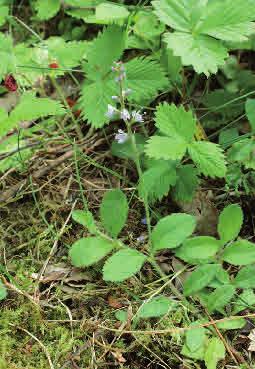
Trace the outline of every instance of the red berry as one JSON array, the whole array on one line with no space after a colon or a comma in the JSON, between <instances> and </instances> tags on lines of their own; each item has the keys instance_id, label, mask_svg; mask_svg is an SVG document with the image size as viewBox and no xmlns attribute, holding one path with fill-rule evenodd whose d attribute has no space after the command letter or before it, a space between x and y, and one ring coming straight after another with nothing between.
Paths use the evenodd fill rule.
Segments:
<instances>
[{"instance_id":1,"label":"red berry","mask_svg":"<svg viewBox=\"0 0 255 369\"><path fill-rule=\"evenodd\" d=\"M53 62L49 64L49 68L55 69L59 68L59 67L58 63L54 62Z\"/></svg>"},{"instance_id":2,"label":"red berry","mask_svg":"<svg viewBox=\"0 0 255 369\"><path fill-rule=\"evenodd\" d=\"M15 79L12 75L8 75L5 77L4 84L4 85L8 91L13 92L15 92L16 91L18 87L17 83Z\"/></svg>"}]
</instances>

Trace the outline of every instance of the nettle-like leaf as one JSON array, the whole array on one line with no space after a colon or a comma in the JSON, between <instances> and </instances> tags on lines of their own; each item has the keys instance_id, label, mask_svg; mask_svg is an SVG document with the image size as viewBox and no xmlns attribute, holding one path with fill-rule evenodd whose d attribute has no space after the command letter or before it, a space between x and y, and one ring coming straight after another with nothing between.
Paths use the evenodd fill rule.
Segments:
<instances>
[{"instance_id":1,"label":"nettle-like leaf","mask_svg":"<svg viewBox=\"0 0 255 369\"><path fill-rule=\"evenodd\" d=\"M176 170L175 165L171 162L160 160L156 160L151 167L144 172L139 180L138 188L139 196L144 199L148 199L151 203L157 200L161 200L169 191L170 187L175 185L176 181Z\"/></svg>"},{"instance_id":2,"label":"nettle-like leaf","mask_svg":"<svg viewBox=\"0 0 255 369\"><path fill-rule=\"evenodd\" d=\"M51 0L45 1L37 0L35 6L35 8L37 12L37 18L40 20L47 20L55 16L58 12L60 8L61 3L60 0Z\"/></svg>"},{"instance_id":3,"label":"nettle-like leaf","mask_svg":"<svg viewBox=\"0 0 255 369\"><path fill-rule=\"evenodd\" d=\"M195 218L189 214L175 213L177 214L172 214L161 219L153 229L152 234L152 243L153 251L156 251L169 248L169 249L178 247L182 242L194 232L196 224Z\"/></svg>"},{"instance_id":4,"label":"nettle-like leaf","mask_svg":"<svg viewBox=\"0 0 255 369\"><path fill-rule=\"evenodd\" d=\"M175 55L181 57L183 65L192 65L197 73L205 73L208 77L210 73L216 73L219 66L223 64L228 55L228 50L222 41L245 40L255 31L254 25L251 21L255 20L254 1L250 0L246 1L242 0L237 0L234 7L231 0L200 1L172 0L157 0L152 2L155 12L161 21L174 29L174 33L166 33L164 37L168 47L172 49Z\"/></svg>"},{"instance_id":5,"label":"nettle-like leaf","mask_svg":"<svg viewBox=\"0 0 255 369\"><path fill-rule=\"evenodd\" d=\"M156 317L160 317L165 315L175 306L175 302L165 296L158 296L153 298L152 298L147 301L145 301L139 309L136 315L137 318L141 318L143 319Z\"/></svg>"},{"instance_id":6,"label":"nettle-like leaf","mask_svg":"<svg viewBox=\"0 0 255 369\"><path fill-rule=\"evenodd\" d=\"M92 265L97 262L103 258L113 250L114 244L108 240L101 237L89 237L85 238L82 238L75 242L72 246L69 252L70 257L73 265L77 267L83 267Z\"/></svg>"},{"instance_id":7,"label":"nettle-like leaf","mask_svg":"<svg viewBox=\"0 0 255 369\"><path fill-rule=\"evenodd\" d=\"M126 82L126 86L132 90L132 93L128 96L128 100L132 102L140 103L145 100L151 101L157 94L161 90L168 86L168 80L158 62L155 61L148 57L147 58L141 57L137 57L126 63L125 64L126 73L127 77Z\"/></svg>"},{"instance_id":8,"label":"nettle-like leaf","mask_svg":"<svg viewBox=\"0 0 255 369\"><path fill-rule=\"evenodd\" d=\"M222 150L219 145L209 142L204 142L201 141L197 142L192 142L188 147L188 151L193 161L201 173L205 175L205 176L209 176L213 178L215 177L219 177L223 178L226 174L226 165L224 155Z\"/></svg>"},{"instance_id":9,"label":"nettle-like leaf","mask_svg":"<svg viewBox=\"0 0 255 369\"><path fill-rule=\"evenodd\" d=\"M223 243L226 243L236 238L240 232L243 221L243 214L242 210L240 206L236 204L232 204L224 208L219 217L218 230L219 235Z\"/></svg>"},{"instance_id":10,"label":"nettle-like leaf","mask_svg":"<svg viewBox=\"0 0 255 369\"><path fill-rule=\"evenodd\" d=\"M116 238L124 226L126 222L128 213L128 204L126 196L120 189L115 189L105 193L102 202L100 206L100 217L103 225L106 230L112 237Z\"/></svg>"},{"instance_id":11,"label":"nettle-like leaf","mask_svg":"<svg viewBox=\"0 0 255 369\"><path fill-rule=\"evenodd\" d=\"M191 201L198 187L199 183L198 172L196 168L192 165L188 164L189 165L184 165L177 168L177 178L175 186L173 190L173 194L174 198L178 201L187 202Z\"/></svg>"},{"instance_id":12,"label":"nettle-like leaf","mask_svg":"<svg viewBox=\"0 0 255 369\"><path fill-rule=\"evenodd\" d=\"M222 259L227 262L234 265L244 265L253 264L255 261L255 244L252 243L246 240L239 240L226 247L222 255Z\"/></svg>"},{"instance_id":13,"label":"nettle-like leaf","mask_svg":"<svg viewBox=\"0 0 255 369\"><path fill-rule=\"evenodd\" d=\"M205 261L209 259L215 255L219 249L221 245L219 241L212 237L206 236L199 236L186 240L181 247L176 250L176 256L182 259L187 262L194 264Z\"/></svg>"},{"instance_id":14,"label":"nettle-like leaf","mask_svg":"<svg viewBox=\"0 0 255 369\"><path fill-rule=\"evenodd\" d=\"M117 252L106 261L103 268L103 279L106 281L116 282L120 282L125 280L136 274L141 268L146 260L146 256L134 249L126 248Z\"/></svg>"}]
</instances>

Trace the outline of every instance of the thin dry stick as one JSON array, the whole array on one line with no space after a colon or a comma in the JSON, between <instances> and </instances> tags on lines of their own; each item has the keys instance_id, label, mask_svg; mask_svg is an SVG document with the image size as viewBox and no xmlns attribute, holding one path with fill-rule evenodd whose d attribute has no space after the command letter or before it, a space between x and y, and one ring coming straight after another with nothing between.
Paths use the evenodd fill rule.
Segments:
<instances>
[{"instance_id":1,"label":"thin dry stick","mask_svg":"<svg viewBox=\"0 0 255 369\"><path fill-rule=\"evenodd\" d=\"M34 300L34 298L27 293L21 290L17 287L11 283L9 282L2 276L1 278L3 281L3 282L7 288L16 292L21 295L22 295L27 298L35 305L38 307L38 303Z\"/></svg>"},{"instance_id":2,"label":"thin dry stick","mask_svg":"<svg viewBox=\"0 0 255 369\"><path fill-rule=\"evenodd\" d=\"M49 363L50 369L55 369L49 353L47 349L43 343L35 336L30 332L24 328L17 326L16 326L13 324L9 323L9 325L10 325L17 328L22 331L29 335L32 338L40 345L44 352L47 359Z\"/></svg>"}]
</instances>

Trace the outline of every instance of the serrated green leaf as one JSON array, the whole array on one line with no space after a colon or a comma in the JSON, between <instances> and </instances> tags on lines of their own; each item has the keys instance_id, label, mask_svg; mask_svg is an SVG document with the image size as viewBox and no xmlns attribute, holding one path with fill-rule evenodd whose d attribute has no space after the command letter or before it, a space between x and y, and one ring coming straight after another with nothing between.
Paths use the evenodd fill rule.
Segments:
<instances>
[{"instance_id":1,"label":"serrated green leaf","mask_svg":"<svg viewBox=\"0 0 255 369\"><path fill-rule=\"evenodd\" d=\"M163 249L170 249L175 248L178 246L188 237L194 232L196 225L196 221L194 217L188 214L176 213L177 214L172 214L161 219L153 229L152 232L152 247L154 252Z\"/></svg>"},{"instance_id":2,"label":"serrated green leaf","mask_svg":"<svg viewBox=\"0 0 255 369\"><path fill-rule=\"evenodd\" d=\"M191 201L199 184L199 180L197 170L193 165L187 164L189 165L184 165L178 168L177 169L177 179L176 184L174 188L173 193L174 198L178 201L188 202Z\"/></svg>"},{"instance_id":3,"label":"serrated green leaf","mask_svg":"<svg viewBox=\"0 0 255 369\"><path fill-rule=\"evenodd\" d=\"M231 285L224 285L217 288L208 296L207 303L207 307L209 312L220 311L228 304L233 297L235 293L235 287Z\"/></svg>"},{"instance_id":4,"label":"serrated green leaf","mask_svg":"<svg viewBox=\"0 0 255 369\"><path fill-rule=\"evenodd\" d=\"M254 279L255 271L255 266L253 265L248 265L244 267L238 272L238 273L233 282L234 285L238 288L246 289L247 288L255 288L255 277Z\"/></svg>"},{"instance_id":5,"label":"serrated green leaf","mask_svg":"<svg viewBox=\"0 0 255 369\"><path fill-rule=\"evenodd\" d=\"M138 188L139 196L144 199L148 199L150 202L154 202L156 200L161 200L169 191L170 187L175 185L176 181L176 170L175 165L166 161L161 160L157 160L155 164L144 172L139 180Z\"/></svg>"},{"instance_id":6,"label":"serrated green leaf","mask_svg":"<svg viewBox=\"0 0 255 369\"><path fill-rule=\"evenodd\" d=\"M156 0L151 2L155 10L155 13L161 21L171 27L180 31L188 32L190 30L190 26L189 22L191 10L189 6L187 6L187 0L179 0L178 2L175 0L159 0L161 1Z\"/></svg>"},{"instance_id":7,"label":"serrated green leaf","mask_svg":"<svg viewBox=\"0 0 255 369\"><path fill-rule=\"evenodd\" d=\"M191 141L194 135L196 126L196 122L191 111L186 111L183 106L176 107L174 104L169 105L167 102L158 105L155 116L156 126L161 132L167 136L184 139L188 142Z\"/></svg>"},{"instance_id":8,"label":"serrated green leaf","mask_svg":"<svg viewBox=\"0 0 255 369\"><path fill-rule=\"evenodd\" d=\"M103 198L102 202L100 206L100 217L103 225L107 232L114 238L116 238L124 226L126 222L128 213L128 204L126 196L120 189L114 189L106 192Z\"/></svg>"},{"instance_id":9,"label":"serrated green leaf","mask_svg":"<svg viewBox=\"0 0 255 369\"><path fill-rule=\"evenodd\" d=\"M184 260L184 261L196 264L198 261L202 261L207 260L212 257L216 254L220 247L220 242L213 237L205 236L199 236L186 240L181 247L176 250L176 256Z\"/></svg>"},{"instance_id":10,"label":"serrated green leaf","mask_svg":"<svg viewBox=\"0 0 255 369\"><path fill-rule=\"evenodd\" d=\"M184 282L183 289L184 287L184 295L187 296L193 295L195 293L208 286L209 284L213 279L218 271L219 267L217 264L207 264L198 267L190 274Z\"/></svg>"},{"instance_id":11,"label":"serrated green leaf","mask_svg":"<svg viewBox=\"0 0 255 369\"><path fill-rule=\"evenodd\" d=\"M246 240L238 240L229 246L225 249L222 256L222 260L234 265L246 265L251 264L255 262L255 244L252 243Z\"/></svg>"},{"instance_id":12,"label":"serrated green leaf","mask_svg":"<svg viewBox=\"0 0 255 369\"><path fill-rule=\"evenodd\" d=\"M136 274L141 268L146 260L146 256L136 250L128 248L123 249L117 252L107 260L104 266L103 271L103 279L106 281L116 282L120 282L125 280Z\"/></svg>"},{"instance_id":13,"label":"serrated green leaf","mask_svg":"<svg viewBox=\"0 0 255 369\"><path fill-rule=\"evenodd\" d=\"M243 214L242 210L240 206L236 204L232 204L224 208L219 217L218 229L218 233L223 243L226 243L236 238L240 232L243 221Z\"/></svg>"},{"instance_id":14,"label":"serrated green leaf","mask_svg":"<svg viewBox=\"0 0 255 369\"><path fill-rule=\"evenodd\" d=\"M47 20L55 16L58 12L60 8L60 0L49 0L45 1L37 0L35 4L35 8L37 12L37 18L41 20Z\"/></svg>"},{"instance_id":15,"label":"serrated green leaf","mask_svg":"<svg viewBox=\"0 0 255 369\"><path fill-rule=\"evenodd\" d=\"M232 330L239 329L243 328L246 324L246 320L242 318L240 318L238 319L228 320L217 323L216 322L216 326L220 329L225 330Z\"/></svg>"},{"instance_id":16,"label":"serrated green leaf","mask_svg":"<svg viewBox=\"0 0 255 369\"><path fill-rule=\"evenodd\" d=\"M75 242L71 247L69 251L69 255L71 259L73 265L77 267L82 267L89 266L97 262L103 258L113 250L114 244L106 239L99 237L88 237L86 238L82 238Z\"/></svg>"},{"instance_id":17,"label":"serrated green leaf","mask_svg":"<svg viewBox=\"0 0 255 369\"><path fill-rule=\"evenodd\" d=\"M132 93L128 97L128 101L133 102L140 103L144 101L144 100L149 101L155 97L159 91L167 87L169 83L159 63L155 61L148 57L137 57L126 63L125 62L126 76L126 87L131 89Z\"/></svg>"},{"instance_id":18,"label":"serrated green leaf","mask_svg":"<svg viewBox=\"0 0 255 369\"><path fill-rule=\"evenodd\" d=\"M137 318L141 318L143 319L156 317L160 317L167 314L175 305L174 301L164 296L157 296L143 303L141 307L139 309L136 315Z\"/></svg>"},{"instance_id":19,"label":"serrated green leaf","mask_svg":"<svg viewBox=\"0 0 255 369\"><path fill-rule=\"evenodd\" d=\"M118 21L126 19L129 15L129 12L125 6L118 4L103 2L96 7L95 17L103 21L110 22Z\"/></svg>"},{"instance_id":20,"label":"serrated green leaf","mask_svg":"<svg viewBox=\"0 0 255 369\"><path fill-rule=\"evenodd\" d=\"M147 144L145 150L146 153L149 157L157 159L174 160L182 159L185 153L187 148L187 144L184 139L180 138L176 138L156 136L152 136L147 142Z\"/></svg>"},{"instance_id":21,"label":"serrated green leaf","mask_svg":"<svg viewBox=\"0 0 255 369\"><path fill-rule=\"evenodd\" d=\"M226 174L226 165L224 155L221 148L216 144L209 142L198 141L191 143L188 147L188 151L193 161L197 167L199 171L205 175L213 178L218 177L223 178Z\"/></svg>"},{"instance_id":22,"label":"serrated green leaf","mask_svg":"<svg viewBox=\"0 0 255 369\"><path fill-rule=\"evenodd\" d=\"M75 221L84 226L93 234L96 233L97 229L92 213L90 211L80 210L74 210L72 213L72 217Z\"/></svg>"},{"instance_id":23,"label":"serrated green leaf","mask_svg":"<svg viewBox=\"0 0 255 369\"><path fill-rule=\"evenodd\" d=\"M200 35L194 36L188 33L175 32L173 33L166 33L164 39L168 47L173 50L174 55L181 57L182 63L184 66L188 66L192 65L197 73L204 73L208 77L211 73L215 74L217 71L219 66L223 65L228 55L227 50L220 42L210 37L204 35Z\"/></svg>"},{"instance_id":24,"label":"serrated green leaf","mask_svg":"<svg viewBox=\"0 0 255 369\"><path fill-rule=\"evenodd\" d=\"M225 347L222 341L217 337L212 337L209 341L206 349L204 358L207 369L216 369L217 364L220 359L224 359L225 357Z\"/></svg>"},{"instance_id":25,"label":"serrated green leaf","mask_svg":"<svg viewBox=\"0 0 255 369\"><path fill-rule=\"evenodd\" d=\"M4 284L0 281L0 300L2 300L6 298L7 296L7 290Z\"/></svg>"}]
</instances>

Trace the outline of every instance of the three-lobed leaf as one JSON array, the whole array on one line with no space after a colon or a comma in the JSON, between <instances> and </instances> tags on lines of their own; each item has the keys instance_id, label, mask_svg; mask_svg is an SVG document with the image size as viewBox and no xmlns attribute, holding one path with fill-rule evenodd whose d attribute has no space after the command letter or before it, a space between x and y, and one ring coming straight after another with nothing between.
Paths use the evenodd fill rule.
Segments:
<instances>
[{"instance_id":1,"label":"three-lobed leaf","mask_svg":"<svg viewBox=\"0 0 255 369\"><path fill-rule=\"evenodd\" d=\"M126 248L117 252L108 259L104 265L103 270L103 278L105 281L116 282L120 282L125 280L131 277L137 273L142 267L146 259L146 256L134 249Z\"/></svg>"},{"instance_id":2,"label":"three-lobed leaf","mask_svg":"<svg viewBox=\"0 0 255 369\"><path fill-rule=\"evenodd\" d=\"M168 249L175 248L178 246L188 237L194 232L196 224L195 218L190 215L182 213L177 213L165 217L159 221L153 229L152 234L152 245L153 251L157 251L163 249L170 248Z\"/></svg>"},{"instance_id":3,"label":"three-lobed leaf","mask_svg":"<svg viewBox=\"0 0 255 369\"><path fill-rule=\"evenodd\" d=\"M223 243L226 243L236 238L240 232L243 221L243 214L242 210L240 206L236 204L231 204L224 208L219 217L218 229L218 233Z\"/></svg>"},{"instance_id":4,"label":"three-lobed leaf","mask_svg":"<svg viewBox=\"0 0 255 369\"><path fill-rule=\"evenodd\" d=\"M120 189L114 189L106 192L101 203L100 208L100 217L103 225L107 232L114 238L116 238L124 226L126 222L128 213L128 204L126 196Z\"/></svg>"}]
</instances>

